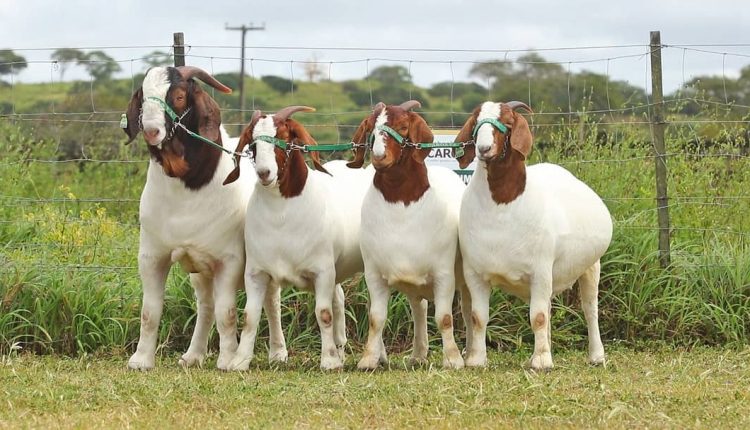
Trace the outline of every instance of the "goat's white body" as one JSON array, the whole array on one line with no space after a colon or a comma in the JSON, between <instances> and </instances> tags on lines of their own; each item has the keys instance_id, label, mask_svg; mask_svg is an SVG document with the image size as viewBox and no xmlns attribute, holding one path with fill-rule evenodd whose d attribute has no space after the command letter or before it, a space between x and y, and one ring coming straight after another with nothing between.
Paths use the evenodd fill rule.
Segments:
<instances>
[{"instance_id":1,"label":"goat's white body","mask_svg":"<svg viewBox=\"0 0 750 430\"><path fill-rule=\"evenodd\" d=\"M463 196L459 234L465 275L471 291L473 303L489 301L489 293L481 290L496 286L531 303L531 324L545 325L549 335L549 318L539 317L536 310L543 308L548 309L551 297L569 288L585 275L588 283L595 278L598 285L600 257L606 252L612 237L612 220L606 207L598 195L564 168L551 164L540 164L526 167L526 189L514 200L506 204L498 204L493 201L490 192L485 163L480 162ZM590 358L594 361L604 360L604 354L598 332L592 333L590 324ZM532 360L532 367L547 368L552 366L550 350L539 351L535 347L535 356ZM487 354L481 351L476 355L470 354L466 365L483 365ZM480 313L476 316L486 328L485 303L480 303Z\"/></svg>"},{"instance_id":2,"label":"goat's white body","mask_svg":"<svg viewBox=\"0 0 750 430\"><path fill-rule=\"evenodd\" d=\"M236 334L235 290L242 287L242 275L245 262L243 233L246 207L256 179L248 174L238 182L224 187L221 182L234 167L231 156L222 153L213 177L209 183L197 190L188 189L180 179L167 176L160 165L152 159L149 164L146 183L141 196L139 213L140 223L139 270L143 281L144 295L140 339L138 349L129 362L130 368L153 368L157 333L163 304L164 286L169 267L177 261L190 275L198 300L198 316L194 335L189 349L181 361L186 365L201 364L206 354L207 339L214 312L221 337L221 349L218 366L224 369L232 358L237 345ZM222 126L221 131L223 147L235 148L237 139L230 139ZM241 163L250 163L244 158Z\"/></svg>"},{"instance_id":3,"label":"goat's white body","mask_svg":"<svg viewBox=\"0 0 750 430\"><path fill-rule=\"evenodd\" d=\"M426 330L426 300L436 300L436 315L442 315L443 309L437 310L445 303L452 303L456 282L456 262L460 257L458 251L458 224L461 198L466 184L452 171L444 167L430 166L428 170L429 187L420 199L407 205L401 202L393 203L387 201L381 192L373 185L369 188L362 206L361 246L365 267L365 274L371 301L370 317L384 320L387 316L387 299L389 287L408 295L415 319L415 342L412 359L418 362L425 361L427 353ZM359 364L360 368L373 368L384 361L386 356L383 346L382 331L375 333L371 327L364 356ZM445 367L463 367L463 362L453 340L451 322L449 340L441 322L437 323L444 335Z\"/></svg>"},{"instance_id":4,"label":"goat's white body","mask_svg":"<svg viewBox=\"0 0 750 430\"><path fill-rule=\"evenodd\" d=\"M365 191L372 180L373 169L355 170L346 167L346 162L338 160L324 164L330 175L310 169L305 185L300 195L289 198L282 196L278 186L264 186L259 181L248 204L245 231L253 240L246 240L247 263L245 272L247 291L246 322L232 369L246 369L252 357L260 310L259 305L269 285L291 284L301 289L314 290L316 297L316 314L321 325L322 346L321 367L325 369L340 368L343 364L343 347L346 342L343 309L343 292L337 284L364 270L359 244L360 210ZM334 322L332 338L327 338L326 330ZM340 300L338 309L335 302L332 316L330 303ZM321 312L328 312L328 321L324 315L321 323Z\"/></svg>"}]
</instances>

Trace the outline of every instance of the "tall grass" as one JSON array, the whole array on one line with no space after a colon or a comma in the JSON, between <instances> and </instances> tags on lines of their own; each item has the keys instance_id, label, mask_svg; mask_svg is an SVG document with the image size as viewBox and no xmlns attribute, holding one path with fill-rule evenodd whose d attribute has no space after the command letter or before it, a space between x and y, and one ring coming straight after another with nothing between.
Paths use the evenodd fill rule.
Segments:
<instances>
[{"instance_id":1,"label":"tall grass","mask_svg":"<svg viewBox=\"0 0 750 430\"><path fill-rule=\"evenodd\" d=\"M680 345L745 343L750 332L750 216L750 198L725 198L747 195L750 172L747 156L711 156L686 149L690 136L676 132L670 136L671 150L682 154L669 158L672 224L674 229L671 269L663 270L658 265L656 218L654 207L653 163L643 130L607 129L611 142L598 142L596 124L589 128L583 142L576 126L560 127L538 146L530 162L549 161L564 165L603 196L615 220L614 240L602 261L600 317L603 339L634 344L651 341ZM60 141L34 138L34 130L0 121L0 150L5 155L0 163L0 303L0 355L18 347L40 353L78 354L99 351L130 352L138 338L141 292L137 269L137 200L145 178L146 156L141 145L121 146L115 138L107 147L91 148L87 156L132 161L128 163L46 163L32 160L56 160ZM161 349L178 352L187 348L195 316L195 304L186 274L174 268L169 278L160 334ZM493 348L507 349L532 340L525 304L496 290L491 297L491 315L487 338ZM292 351L319 348L319 339L312 296L289 288L283 292L283 322L288 344ZM569 291L554 300L553 337L556 347L580 347L586 344L586 328L576 291ZM355 348L367 335L367 295L364 281L357 277L345 285L349 336ZM393 294L385 337L391 349L409 349L413 329L408 303L403 296ZM434 323L430 321L431 344L440 344ZM732 154L732 147L715 148L714 154ZM463 338L463 327L457 312L456 324L459 338ZM238 294L238 306L244 306L244 293ZM91 198L104 198L108 201L92 202ZM679 199L688 196L701 199Z\"/></svg>"}]
</instances>

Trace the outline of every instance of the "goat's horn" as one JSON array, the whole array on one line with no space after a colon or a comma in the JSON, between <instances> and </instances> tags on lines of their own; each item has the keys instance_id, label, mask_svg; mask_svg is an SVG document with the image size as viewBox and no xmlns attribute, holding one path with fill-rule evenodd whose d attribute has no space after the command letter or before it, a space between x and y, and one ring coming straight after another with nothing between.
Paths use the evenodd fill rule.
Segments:
<instances>
[{"instance_id":1,"label":"goat's horn","mask_svg":"<svg viewBox=\"0 0 750 430\"><path fill-rule=\"evenodd\" d=\"M288 119L292 115L297 112L301 111L308 112L314 112L315 108L310 107L306 106L291 106L283 108L274 114L274 118L284 121Z\"/></svg>"},{"instance_id":2,"label":"goat's horn","mask_svg":"<svg viewBox=\"0 0 750 430\"><path fill-rule=\"evenodd\" d=\"M217 80L211 75L202 69L194 66L178 66L177 69L185 81L195 77L207 84L223 93L230 94L232 90Z\"/></svg>"},{"instance_id":3,"label":"goat's horn","mask_svg":"<svg viewBox=\"0 0 750 430\"><path fill-rule=\"evenodd\" d=\"M507 105L512 110L514 110L518 108L522 108L526 110L529 113L533 113L532 109L527 105L523 102L519 101L511 101L503 104Z\"/></svg>"},{"instance_id":4,"label":"goat's horn","mask_svg":"<svg viewBox=\"0 0 750 430\"><path fill-rule=\"evenodd\" d=\"M408 100L410 101L403 102L400 106L403 110L409 111L415 107L419 108L421 107L421 103L419 101L415 100Z\"/></svg>"},{"instance_id":5,"label":"goat's horn","mask_svg":"<svg viewBox=\"0 0 750 430\"><path fill-rule=\"evenodd\" d=\"M376 116L380 115L381 111L386 108L386 106L383 102L379 102L374 106L373 111L373 115Z\"/></svg>"},{"instance_id":6,"label":"goat's horn","mask_svg":"<svg viewBox=\"0 0 750 430\"><path fill-rule=\"evenodd\" d=\"M251 124L258 120L262 114L263 113L259 110L255 110L252 115L250 120L249 124Z\"/></svg>"}]
</instances>

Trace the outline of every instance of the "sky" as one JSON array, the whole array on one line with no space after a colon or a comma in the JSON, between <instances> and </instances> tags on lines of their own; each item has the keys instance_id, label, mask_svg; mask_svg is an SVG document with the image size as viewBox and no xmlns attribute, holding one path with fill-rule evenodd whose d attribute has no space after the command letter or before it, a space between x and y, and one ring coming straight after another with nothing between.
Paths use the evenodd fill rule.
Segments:
<instances>
[{"instance_id":1,"label":"sky","mask_svg":"<svg viewBox=\"0 0 750 430\"><path fill-rule=\"evenodd\" d=\"M246 72L254 76L275 75L304 79L302 62L314 59L322 63L324 77L339 80L360 78L379 65L401 64L409 69L416 84L426 86L442 81L469 81L468 71L473 62L500 59L514 60L532 50L572 71L589 70L650 89L647 48L650 30L661 30L662 43L670 46L663 51L665 92L672 91L695 76L710 75L737 77L739 69L750 63L750 9L741 1L715 0L711 2L690 0L566 1L415 0L345 1L286 0L282 1L175 0L170 2L145 1L41 0L0 0L0 49L10 49L26 58L30 66L15 77L16 82L59 81L61 72L49 62L53 48L102 49L124 68L117 76L126 78L147 68L140 58L155 50L169 51L173 32L184 32L188 51L187 63L218 73L239 70L240 32L226 30L224 26L265 25L265 30L247 32ZM66 72L65 79L87 77L81 67L72 66Z\"/></svg>"}]
</instances>

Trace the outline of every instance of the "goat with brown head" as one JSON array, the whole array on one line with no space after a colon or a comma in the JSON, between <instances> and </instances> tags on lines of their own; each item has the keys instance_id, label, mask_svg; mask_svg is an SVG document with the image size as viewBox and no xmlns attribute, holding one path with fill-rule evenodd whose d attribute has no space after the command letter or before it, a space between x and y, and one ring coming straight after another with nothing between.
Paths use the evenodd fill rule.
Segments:
<instances>
[{"instance_id":1,"label":"goat with brown head","mask_svg":"<svg viewBox=\"0 0 750 430\"><path fill-rule=\"evenodd\" d=\"M316 142L302 124L289 117L297 112L312 112L316 109L305 106L291 106L282 109L273 115L264 115L259 111L255 111L249 124L243 131L235 152L239 154L247 145L254 145L253 157L259 182L266 187L278 187L281 194L287 198L297 196L302 192L308 176L308 170L303 153L303 147L316 145ZM328 173L321 163L318 152L310 151L310 157L316 170ZM225 185L234 182L240 175L239 163L235 162L236 167L228 176L224 182ZM287 144L285 149L260 137L271 138ZM235 155L237 162L239 155Z\"/></svg>"},{"instance_id":2,"label":"goat with brown head","mask_svg":"<svg viewBox=\"0 0 750 430\"><path fill-rule=\"evenodd\" d=\"M369 117L362 121L354 135L353 142L361 144L368 142L372 149L372 164L376 171L374 184L389 202L402 202L407 205L419 199L429 187L425 161L431 150L416 148L415 143L433 143L433 134L426 122L419 114L410 111L415 107L421 106L418 101L411 100L398 105L386 105L378 103ZM360 167L364 164L365 147L361 146L356 150L355 159L347 165L351 167Z\"/></svg>"},{"instance_id":3,"label":"goat with brown head","mask_svg":"<svg viewBox=\"0 0 750 430\"><path fill-rule=\"evenodd\" d=\"M486 102L476 108L461 129L455 139L456 142L474 142L474 145L466 145L464 154L458 158L459 167L465 169L476 157L486 165L493 199L498 203L507 203L523 192L526 177L524 163L531 150L533 138L526 119L513 109L522 108L531 113L534 113L525 103L516 101L505 103Z\"/></svg>"},{"instance_id":4,"label":"goat with brown head","mask_svg":"<svg viewBox=\"0 0 750 430\"><path fill-rule=\"evenodd\" d=\"M194 81L195 77L223 93L231 93L231 89L223 85L212 76L200 68L188 66L179 67L155 67L148 70L141 87L133 94L127 110L127 126L124 130L131 142L142 131L152 157L161 165L165 174L172 177L180 178L188 188L197 189L209 182L213 176L220 156L220 151L192 136L177 125L180 123L193 132L219 145L222 145L220 129L221 119L219 105Z\"/></svg>"}]
</instances>

